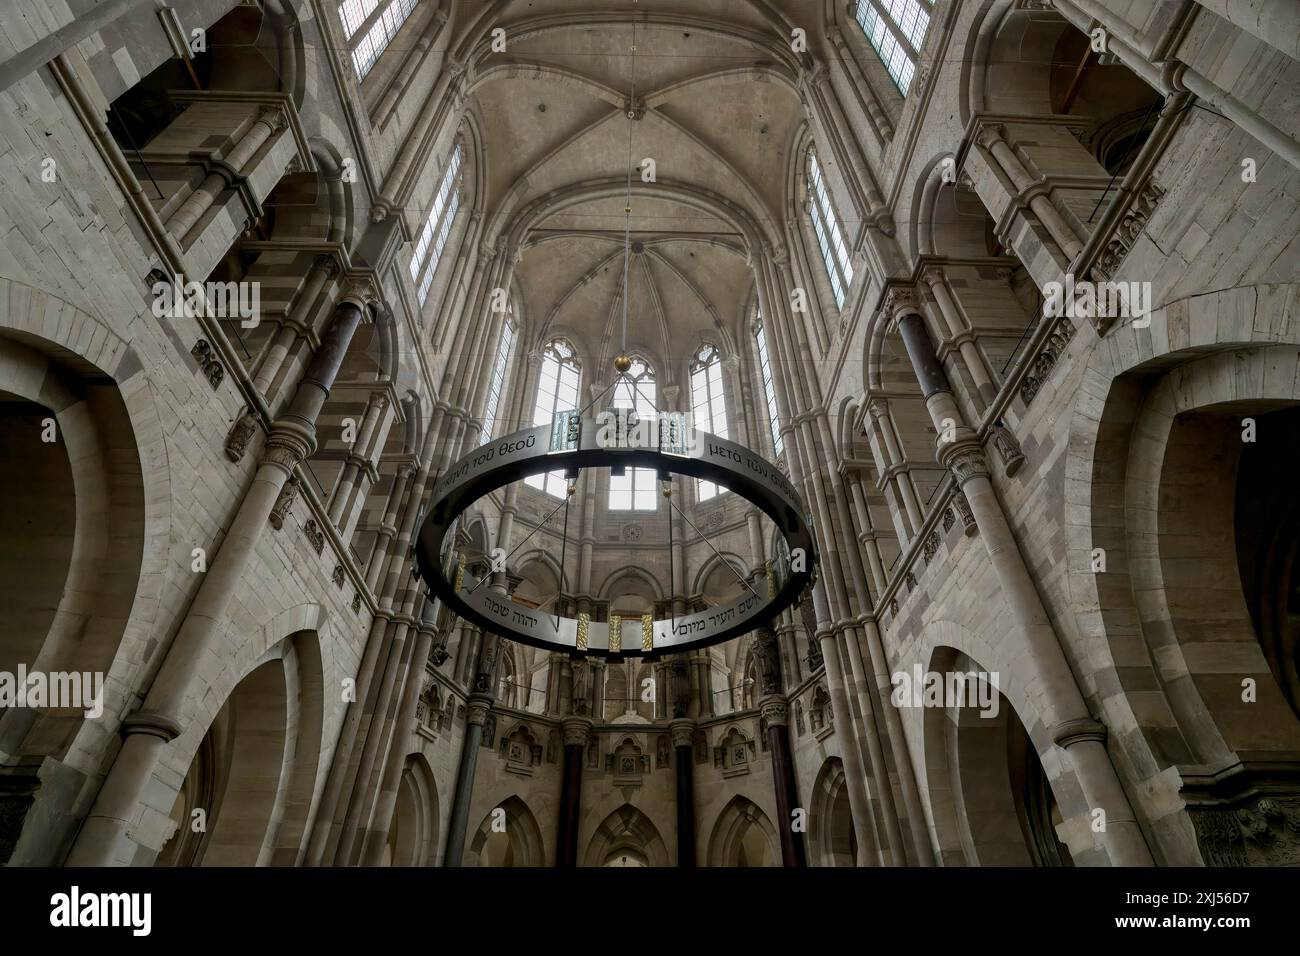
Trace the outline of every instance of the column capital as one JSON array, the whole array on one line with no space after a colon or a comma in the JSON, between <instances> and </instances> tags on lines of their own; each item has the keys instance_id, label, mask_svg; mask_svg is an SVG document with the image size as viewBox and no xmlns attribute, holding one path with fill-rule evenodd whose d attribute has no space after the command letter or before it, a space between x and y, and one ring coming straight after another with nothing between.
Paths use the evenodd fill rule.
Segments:
<instances>
[{"instance_id":1,"label":"column capital","mask_svg":"<svg viewBox=\"0 0 1300 956\"><path fill-rule=\"evenodd\" d=\"M589 718L580 717L567 717L560 723L563 737L563 743L565 747L574 746L586 747L594 724Z\"/></svg>"},{"instance_id":2,"label":"column capital","mask_svg":"<svg viewBox=\"0 0 1300 956\"><path fill-rule=\"evenodd\" d=\"M914 289L910 286L897 285L889 287L882 301L881 310L889 322L897 321L902 315L908 312L920 312L920 307Z\"/></svg>"},{"instance_id":3,"label":"column capital","mask_svg":"<svg viewBox=\"0 0 1300 956\"><path fill-rule=\"evenodd\" d=\"M928 265L921 271L920 276L922 280L932 287L937 286L942 284L946 276L943 268L935 265Z\"/></svg>"},{"instance_id":4,"label":"column capital","mask_svg":"<svg viewBox=\"0 0 1300 956\"><path fill-rule=\"evenodd\" d=\"M481 694L471 694L466 700L467 716L467 724L481 726L485 724L492 707L492 697Z\"/></svg>"},{"instance_id":5,"label":"column capital","mask_svg":"<svg viewBox=\"0 0 1300 956\"><path fill-rule=\"evenodd\" d=\"M952 472L959 488L964 487L966 483L978 477L989 478L991 474L987 457L982 447L975 441L957 441L940 449L939 455L941 464Z\"/></svg>"},{"instance_id":6,"label":"column capital","mask_svg":"<svg viewBox=\"0 0 1300 956\"><path fill-rule=\"evenodd\" d=\"M782 695L774 695L765 698L759 703L760 714L766 721L768 726L788 726L788 699Z\"/></svg>"},{"instance_id":7,"label":"column capital","mask_svg":"<svg viewBox=\"0 0 1300 956\"><path fill-rule=\"evenodd\" d=\"M696 728L696 721L686 718L679 718L669 721L669 729L674 747L679 748L693 746L694 736Z\"/></svg>"}]
</instances>

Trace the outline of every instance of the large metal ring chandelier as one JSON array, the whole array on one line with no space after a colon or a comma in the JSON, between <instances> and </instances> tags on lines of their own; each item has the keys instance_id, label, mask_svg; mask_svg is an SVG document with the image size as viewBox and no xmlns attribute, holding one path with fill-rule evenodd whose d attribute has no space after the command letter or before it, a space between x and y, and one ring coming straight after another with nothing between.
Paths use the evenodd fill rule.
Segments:
<instances>
[{"instance_id":1,"label":"large metal ring chandelier","mask_svg":"<svg viewBox=\"0 0 1300 956\"><path fill-rule=\"evenodd\" d=\"M575 411L557 413L552 424L523 429L476 448L452 465L433 485L431 508L419 532L416 549L419 572L433 593L460 616L502 637L548 650L615 658L627 655L649 658L715 644L767 624L795 602L811 579L816 559L813 537L800 495L776 466L741 444L691 429L689 416L670 412L638 424L634 413L617 410L592 418ZM669 476L679 474L714 482L740 495L767 514L781 531L785 546L736 600L697 612L658 620L611 615L609 622L592 621L587 613L569 618L517 603L490 585L491 571L481 579L472 572L466 556L455 549L455 528L464 510L489 493L515 481L546 472L565 471L571 497L579 468L655 468L672 507Z\"/></svg>"}]
</instances>

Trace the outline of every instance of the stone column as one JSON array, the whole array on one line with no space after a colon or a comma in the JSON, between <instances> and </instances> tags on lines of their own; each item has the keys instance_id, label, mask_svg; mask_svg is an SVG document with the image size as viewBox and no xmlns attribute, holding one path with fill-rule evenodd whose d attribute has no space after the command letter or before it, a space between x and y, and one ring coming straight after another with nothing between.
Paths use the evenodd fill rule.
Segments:
<instances>
[{"instance_id":1,"label":"stone column","mask_svg":"<svg viewBox=\"0 0 1300 956\"><path fill-rule=\"evenodd\" d=\"M1014 193L1025 193L1030 208L1063 253L1067 261L1073 262L1084 247L1079 238L1064 217L1053 204L1047 193L1048 189L1038 185L1004 137L1005 129L997 123L982 125L976 135L976 143L987 151L994 162L1011 182Z\"/></svg>"},{"instance_id":2,"label":"stone column","mask_svg":"<svg viewBox=\"0 0 1300 956\"><path fill-rule=\"evenodd\" d=\"M556 867L577 867L582 773L587 745L592 728L591 720L578 716L570 716L561 723L564 746L563 770L557 836Z\"/></svg>"},{"instance_id":3,"label":"stone column","mask_svg":"<svg viewBox=\"0 0 1300 956\"><path fill-rule=\"evenodd\" d=\"M492 698L489 694L474 693L467 700L467 720L458 769L452 807L448 824L448 835L443 863L444 867L460 867L463 862L464 848L478 752L482 743L484 725L491 710Z\"/></svg>"},{"instance_id":4,"label":"stone column","mask_svg":"<svg viewBox=\"0 0 1300 956\"><path fill-rule=\"evenodd\" d=\"M759 694L759 709L765 721L768 751L771 758L778 819L776 823L780 838L783 866L802 867L807 865L802 831L797 831L793 826L795 810L800 807L788 732L788 702L781 690L780 652L775 634L768 626L756 628L752 651L755 660Z\"/></svg>"},{"instance_id":5,"label":"stone column","mask_svg":"<svg viewBox=\"0 0 1300 956\"><path fill-rule=\"evenodd\" d=\"M794 829L794 812L799 806L793 761L790 749L788 729L788 703L784 695L771 695L760 703L761 714L766 719L768 748L771 757L778 817L777 825L780 836L783 865L787 867L803 867L807 866L803 833Z\"/></svg>"},{"instance_id":6,"label":"stone column","mask_svg":"<svg viewBox=\"0 0 1300 956\"><path fill-rule=\"evenodd\" d=\"M167 222L167 230L184 245L191 231L231 182L229 174L213 171L185 200ZM286 127L287 123L284 112L278 107L268 107L263 109L230 152L223 157L222 168L241 176L244 172L244 167L270 137Z\"/></svg>"},{"instance_id":7,"label":"stone column","mask_svg":"<svg viewBox=\"0 0 1300 956\"><path fill-rule=\"evenodd\" d=\"M678 718L670 721L669 728L674 748L676 788L677 850L677 865L681 868L694 868L696 864L695 809L693 786L693 744L695 721L685 718Z\"/></svg>"},{"instance_id":8,"label":"stone column","mask_svg":"<svg viewBox=\"0 0 1300 956\"><path fill-rule=\"evenodd\" d=\"M927 267L922 274L922 279L928 284L939 311L975 385L984 407L988 407L995 400L998 389L994 383L984 357L980 352L956 302L949 288L943 270L937 267Z\"/></svg>"},{"instance_id":9,"label":"stone column","mask_svg":"<svg viewBox=\"0 0 1300 956\"><path fill-rule=\"evenodd\" d=\"M1017 656L1023 658L1038 688L1042 719L1055 743L1064 750L1073 767L1089 808L1105 811L1106 829L1098 837L1113 865L1150 866L1153 858L1105 747L1106 728L1090 714L1010 526L990 482L990 472L985 452L971 429L963 423L919 313L903 311L897 323L940 439L939 459L950 469L969 504L1010 612L1013 632L1021 638ZM954 441L942 442L946 418L957 424Z\"/></svg>"},{"instance_id":10,"label":"stone column","mask_svg":"<svg viewBox=\"0 0 1300 956\"><path fill-rule=\"evenodd\" d=\"M425 684L425 667L436 631L434 624L435 603L431 601L426 606L426 613L420 624L417 638L411 658L379 792L370 823L365 832L361 863L367 866L379 866L382 862L409 747L409 740L414 724L417 705Z\"/></svg>"},{"instance_id":11,"label":"stone column","mask_svg":"<svg viewBox=\"0 0 1300 956\"><path fill-rule=\"evenodd\" d=\"M70 865L94 866L135 863L143 846L136 842L136 833L160 827L168 808L146 806L145 798L167 745L180 734L192 711L187 698L196 691L203 668L219 657L216 648L229 616L229 607L273 511L287 512L296 488L287 483L295 467L315 449L315 423L372 294L365 284L354 286L341 301L287 412L275 424L264 448L263 459L247 491L146 696L142 707L123 721L125 739L67 860Z\"/></svg>"}]
</instances>

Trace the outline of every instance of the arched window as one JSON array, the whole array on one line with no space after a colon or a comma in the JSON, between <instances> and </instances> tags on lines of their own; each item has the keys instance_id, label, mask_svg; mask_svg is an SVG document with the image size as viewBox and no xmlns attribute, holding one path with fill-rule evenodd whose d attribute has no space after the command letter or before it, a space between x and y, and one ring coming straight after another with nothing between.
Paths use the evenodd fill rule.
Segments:
<instances>
[{"instance_id":1,"label":"arched window","mask_svg":"<svg viewBox=\"0 0 1300 956\"><path fill-rule=\"evenodd\" d=\"M830 280L837 308L843 308L846 295L853 279L853 270L839 224L832 205L825 181L814 151L810 149L808 153L808 180L810 196L809 204L814 230L825 266Z\"/></svg>"},{"instance_id":2,"label":"arched window","mask_svg":"<svg viewBox=\"0 0 1300 956\"><path fill-rule=\"evenodd\" d=\"M759 367L775 457L780 458L783 454L783 440L780 433L777 404L770 360L764 328L760 321L755 330L755 336Z\"/></svg>"},{"instance_id":3,"label":"arched window","mask_svg":"<svg viewBox=\"0 0 1300 956\"><path fill-rule=\"evenodd\" d=\"M494 430L502 392L515 338L515 329L511 318L508 315L503 325L489 387L489 391L482 424L481 438L485 441L491 438Z\"/></svg>"},{"instance_id":4,"label":"arched window","mask_svg":"<svg viewBox=\"0 0 1300 956\"><path fill-rule=\"evenodd\" d=\"M611 408L634 408L640 420L653 420L657 417L657 399L655 375L652 367L642 358L634 357L628 371L614 385ZM627 468L622 476L610 474L608 507L612 510L657 510L656 473L654 469L640 468Z\"/></svg>"},{"instance_id":5,"label":"arched window","mask_svg":"<svg viewBox=\"0 0 1300 956\"><path fill-rule=\"evenodd\" d=\"M438 264L448 239L453 222L459 207L460 195L454 184L462 163L462 147L458 142L451 155L423 228L416 241L410 265L411 279L417 283L419 303L424 304Z\"/></svg>"},{"instance_id":6,"label":"arched window","mask_svg":"<svg viewBox=\"0 0 1300 956\"><path fill-rule=\"evenodd\" d=\"M359 0L345 0L337 6L339 15L358 78L364 78L372 68L417 6L418 0Z\"/></svg>"},{"instance_id":7,"label":"arched window","mask_svg":"<svg viewBox=\"0 0 1300 956\"><path fill-rule=\"evenodd\" d=\"M558 411L578 410L580 367L574 350L566 341L556 339L545 347L539 378L533 421L534 425L550 424ZM563 472L557 471L525 478L527 484L557 498L565 498L567 483Z\"/></svg>"},{"instance_id":8,"label":"arched window","mask_svg":"<svg viewBox=\"0 0 1300 956\"><path fill-rule=\"evenodd\" d=\"M855 15L857 21L900 91L905 96L909 89L931 17L932 0L858 0Z\"/></svg>"},{"instance_id":9,"label":"arched window","mask_svg":"<svg viewBox=\"0 0 1300 956\"><path fill-rule=\"evenodd\" d=\"M722 383L722 361L720 353L716 346L706 344L696 353L690 367L694 427L724 438L728 437L728 427ZM697 501L706 501L728 489L710 481L697 480Z\"/></svg>"}]
</instances>

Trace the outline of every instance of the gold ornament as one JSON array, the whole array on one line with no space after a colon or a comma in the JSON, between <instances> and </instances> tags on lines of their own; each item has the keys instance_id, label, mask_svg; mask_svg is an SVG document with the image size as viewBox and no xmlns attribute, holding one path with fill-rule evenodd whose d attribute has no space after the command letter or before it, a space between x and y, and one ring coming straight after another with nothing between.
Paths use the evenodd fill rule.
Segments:
<instances>
[{"instance_id":1,"label":"gold ornament","mask_svg":"<svg viewBox=\"0 0 1300 956\"><path fill-rule=\"evenodd\" d=\"M625 354L619 354L614 361L614 367L620 374L625 373L629 370L632 363L631 357Z\"/></svg>"}]
</instances>

